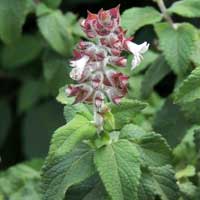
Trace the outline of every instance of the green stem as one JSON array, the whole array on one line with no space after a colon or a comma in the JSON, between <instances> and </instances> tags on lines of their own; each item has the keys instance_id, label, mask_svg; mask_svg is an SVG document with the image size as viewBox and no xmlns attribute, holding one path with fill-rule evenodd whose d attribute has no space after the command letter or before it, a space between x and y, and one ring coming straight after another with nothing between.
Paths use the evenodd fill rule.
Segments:
<instances>
[{"instance_id":1,"label":"green stem","mask_svg":"<svg viewBox=\"0 0 200 200\"><path fill-rule=\"evenodd\" d=\"M163 16L168 23L172 26L172 28L176 29L177 28L172 19L170 15L168 14L167 9L165 5L163 0L154 0L157 4L160 9L161 13L162 11Z\"/></svg>"}]
</instances>

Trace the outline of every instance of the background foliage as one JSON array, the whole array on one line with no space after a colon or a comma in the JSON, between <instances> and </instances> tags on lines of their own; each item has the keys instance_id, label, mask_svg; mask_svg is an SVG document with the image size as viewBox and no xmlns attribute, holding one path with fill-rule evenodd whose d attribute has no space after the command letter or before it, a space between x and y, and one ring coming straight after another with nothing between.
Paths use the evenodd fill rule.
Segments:
<instances>
[{"instance_id":1,"label":"background foliage","mask_svg":"<svg viewBox=\"0 0 200 200\"><path fill-rule=\"evenodd\" d=\"M77 113L81 112L77 119L85 128L91 130L84 137L91 137L94 132L88 121L91 117L86 107L72 107L67 104L63 109L63 105L69 101L63 94L63 86L72 82L68 75L70 68L68 64L75 43L85 37L79 26L78 19L86 16L86 9L96 12L102 7L108 9L120 3L122 15L122 26L128 30L127 35L135 35L135 43L147 40L151 45L151 49L145 56L143 63L134 71L130 72L130 67L124 72L130 75L128 98L135 100L131 102L127 102L119 109L113 106L112 110L116 118L117 132L121 129L122 141L110 146L104 151L99 151L94 154L87 146L81 145L67 157L60 159L63 164L71 166L66 160L74 156L79 156L88 151L87 157L79 161L80 166L85 163L85 171L89 170L91 174L80 176L82 169L76 168L72 171L59 168L60 175L79 173L80 185L72 187L66 197L68 199L82 199L87 200L96 198L104 200L109 199L93 165L86 165L94 156L94 163L101 175L106 167L102 163L110 163L113 173L117 170L113 164L114 160L122 168L120 158L121 148L127 155L125 163L135 163L141 157L136 153L134 158L129 155L130 148L135 152L140 151L144 166L141 172L136 164L132 170L125 172L140 185L139 199L149 199L156 193L158 199L169 200L177 200L179 189L181 194L180 200L195 200L200 199L200 97L200 4L199 0L165 1L168 13L176 24L176 30L164 19L156 3L150 0L120 1L109 2L102 0L42 0L0 0L0 121L0 154L1 158L0 167L0 199L4 200L3 194L13 200L26 199L40 199L39 189L40 174L39 170L48 151L50 139L57 128L70 121L71 125L78 135L83 138L80 127L73 127L73 118ZM112 188L105 173L101 178L109 193L115 199L122 199L124 186L120 197L115 195L121 188ZM170 166L166 164L172 161L179 188L173 185L173 172ZM61 142L62 127L55 132L55 141ZM164 137L172 148L172 159L166 142L152 131L159 133ZM125 187L130 187L128 200L135 195L134 188L127 182ZM128 148L129 144L125 144L123 138L129 138L136 146ZM120 155L111 162L108 157L113 151ZM55 148L59 147L58 142L51 149L47 160L53 156ZM142 135L135 139L129 130L134 130ZM61 154L69 150L61 147L56 153ZM51 168L49 173L45 174L47 185L51 175ZM72 176L71 182L66 183L69 187L75 183ZM47 193L53 196L51 188L47 188ZM134 123L135 127L123 126L130 123ZM19 164L15 167L7 168L23 161L23 164ZM148 187L149 183L154 183L154 188ZM147 138L143 135L146 130L149 134ZM105 145L97 141L96 146ZM51 165L56 165L58 161L52 161ZM79 197L75 196L79 187ZM73 138L68 141L76 143ZM165 187L164 182L172 188ZM138 181L141 175L143 182ZM54 188L62 192L62 188ZM146 168L146 161L150 167ZM141 99L144 103L137 101ZM114 173L112 177L117 178ZM36 160L31 159L40 158Z\"/></svg>"}]
</instances>

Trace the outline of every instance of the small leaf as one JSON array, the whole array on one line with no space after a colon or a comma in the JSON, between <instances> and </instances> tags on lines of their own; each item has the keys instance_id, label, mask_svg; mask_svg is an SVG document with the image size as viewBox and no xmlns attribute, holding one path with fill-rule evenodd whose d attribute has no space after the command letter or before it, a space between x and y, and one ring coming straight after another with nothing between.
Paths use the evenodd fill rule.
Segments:
<instances>
[{"instance_id":1,"label":"small leaf","mask_svg":"<svg viewBox=\"0 0 200 200\"><path fill-rule=\"evenodd\" d=\"M39 4L37 10L38 19L37 20L39 29L43 36L47 41L52 48L59 53L65 56L68 55L71 51L72 39L71 34L68 29L68 24L67 20L63 14L58 10L53 10L46 8L44 4Z\"/></svg>"},{"instance_id":2,"label":"small leaf","mask_svg":"<svg viewBox=\"0 0 200 200\"><path fill-rule=\"evenodd\" d=\"M125 200L136 199L140 176L140 166L138 157L139 155L136 148L127 140L119 140L118 142L99 149L95 152L94 159L95 164L100 176L103 183L108 193L113 200Z\"/></svg>"},{"instance_id":3,"label":"small leaf","mask_svg":"<svg viewBox=\"0 0 200 200\"><path fill-rule=\"evenodd\" d=\"M153 166L153 167L157 166L161 166L172 163L171 162L172 158L171 150L166 141L161 135L151 132L149 133L145 131L141 128L135 125L131 124L129 124L122 128L120 136L129 140L138 150L139 151L142 164L146 166Z\"/></svg>"},{"instance_id":4,"label":"small leaf","mask_svg":"<svg viewBox=\"0 0 200 200\"><path fill-rule=\"evenodd\" d=\"M180 1L173 3L171 7L168 10L169 12L174 13L180 15L184 17L194 18L195 17L200 17L200 1L198 0L184 0Z\"/></svg>"},{"instance_id":5,"label":"small leaf","mask_svg":"<svg viewBox=\"0 0 200 200\"><path fill-rule=\"evenodd\" d=\"M110 105L111 111L115 118L115 121L116 129L120 129L122 127L126 124L131 122L136 113L138 113L145 108L147 104L137 100L133 100L125 99L118 105L114 105L112 104Z\"/></svg>"},{"instance_id":6,"label":"small leaf","mask_svg":"<svg viewBox=\"0 0 200 200\"><path fill-rule=\"evenodd\" d=\"M170 68L166 62L163 56L161 56L157 58L147 70L144 76L142 83L142 89L141 87L142 92L142 96L145 98L149 97L149 96L152 91L154 86L160 81L169 73L171 69Z\"/></svg>"},{"instance_id":7,"label":"small leaf","mask_svg":"<svg viewBox=\"0 0 200 200\"><path fill-rule=\"evenodd\" d=\"M4 67L4 68L9 69L15 68L22 67L26 64L38 57L42 49L42 45L39 37L38 37L31 35L25 35L16 42L11 45L7 46L4 46L2 52L2 63Z\"/></svg>"},{"instance_id":8,"label":"small leaf","mask_svg":"<svg viewBox=\"0 0 200 200\"><path fill-rule=\"evenodd\" d=\"M65 125L61 127L56 130L51 141L51 144L49 152L49 158L51 158L51 156L58 156L65 154L70 151L71 151L73 147L84 139L88 139L92 137L96 134L96 129L92 123L86 118L84 116L80 115L77 114L70 122Z\"/></svg>"},{"instance_id":9,"label":"small leaf","mask_svg":"<svg viewBox=\"0 0 200 200\"><path fill-rule=\"evenodd\" d=\"M122 15L122 27L128 30L127 34L130 35L134 34L138 29L146 25L153 24L160 21L162 19L162 15L152 7L147 7L141 8L133 7L135 8L131 8L124 11Z\"/></svg>"},{"instance_id":10,"label":"small leaf","mask_svg":"<svg viewBox=\"0 0 200 200\"><path fill-rule=\"evenodd\" d=\"M187 165L186 168L183 169L178 171L176 174L176 178L179 179L184 178L185 176L185 178L194 176L195 174L195 167L191 165Z\"/></svg>"},{"instance_id":11,"label":"small leaf","mask_svg":"<svg viewBox=\"0 0 200 200\"><path fill-rule=\"evenodd\" d=\"M197 67L197 68L193 70L191 74L185 79L177 89L175 92L175 101L179 103L186 103L194 101L198 99L200 99L200 67Z\"/></svg>"},{"instance_id":12,"label":"small leaf","mask_svg":"<svg viewBox=\"0 0 200 200\"><path fill-rule=\"evenodd\" d=\"M22 0L18 1L14 0L1 0L0 3L0 37L4 43L9 44L13 43L14 42L19 39L21 35L22 27L25 21L26 11L26 0Z\"/></svg>"},{"instance_id":13,"label":"small leaf","mask_svg":"<svg viewBox=\"0 0 200 200\"><path fill-rule=\"evenodd\" d=\"M82 144L80 145L75 147L72 151L61 156L52 158L46 162L43 168L42 173L42 182L43 200L61 200L63 199L68 188L71 186L79 183L91 176L95 173L95 170L93 162L93 151L86 145Z\"/></svg>"},{"instance_id":14,"label":"small leaf","mask_svg":"<svg viewBox=\"0 0 200 200\"><path fill-rule=\"evenodd\" d=\"M160 42L160 46L162 50L167 61L174 72L179 75L184 75L188 70L189 66L190 58L193 53L195 46L195 42L197 38L198 35L196 30L195 27L190 24L186 23L180 24L177 25L177 29L173 29L169 24L165 23L159 23L155 25L155 30L158 36Z\"/></svg>"}]
</instances>

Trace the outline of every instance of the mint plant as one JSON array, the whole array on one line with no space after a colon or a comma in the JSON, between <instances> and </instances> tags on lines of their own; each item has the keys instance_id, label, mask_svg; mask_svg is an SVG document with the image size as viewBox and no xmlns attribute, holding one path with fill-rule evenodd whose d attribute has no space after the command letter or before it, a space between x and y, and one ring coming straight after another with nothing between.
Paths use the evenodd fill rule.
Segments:
<instances>
[{"instance_id":1,"label":"mint plant","mask_svg":"<svg viewBox=\"0 0 200 200\"><path fill-rule=\"evenodd\" d=\"M0 200L147 200L200 200L200 194L200 47L199 21L200 13L200 0L191 0L167 1L162 0L121 2L121 7L109 2L111 9L105 10L99 8L108 6L106 0L85 1L59 0L0 0L0 78L2 90L0 96L0 181ZM85 10L91 5L97 7L99 11L94 13Z\"/></svg>"}]
</instances>

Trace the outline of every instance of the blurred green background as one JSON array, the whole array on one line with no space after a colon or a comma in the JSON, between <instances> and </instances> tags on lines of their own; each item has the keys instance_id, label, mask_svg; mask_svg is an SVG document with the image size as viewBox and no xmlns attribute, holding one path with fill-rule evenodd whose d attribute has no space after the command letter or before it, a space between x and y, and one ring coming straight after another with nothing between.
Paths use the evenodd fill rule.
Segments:
<instances>
[{"instance_id":1,"label":"blurred green background","mask_svg":"<svg viewBox=\"0 0 200 200\"><path fill-rule=\"evenodd\" d=\"M35 13L35 4L39 4L40 0L26 0L26 5L25 17L21 16L23 19L19 19L15 17L15 12L25 12L18 10L17 5L25 1L21 0L17 1L13 0L0 0L0 28L5 25L2 19L2 11L6 3L10 2L10 14L8 14L8 23L16 24L15 21L20 20L22 28L22 36L18 37L17 34L18 27L14 27L10 34L2 33L0 45L0 157L1 155L0 169L4 169L14 164L28 159L40 157L45 157L47 153L51 136L54 130L64 123L63 110L63 106L56 101L59 88L70 82L68 75L69 69L68 62L71 56L73 45L81 38L85 38L79 27L78 19L87 15L87 11L96 12L101 8L107 9L121 4L121 11L135 6L142 7L151 5L157 8L156 4L149 0L127 0L119 1L97 0L57 0L53 1L49 0L44 0L43 3L49 7L39 7ZM172 72L155 86L156 90L159 95L166 96L172 91L176 77ZM135 36L136 41L146 41L153 43L155 35L151 26L147 26L138 31ZM190 21L200 28L200 22L196 19L183 19L182 17L174 16L176 21ZM170 0L165 2L167 6L171 5L174 1ZM48 16L45 14L53 12ZM62 14L57 10L62 10ZM66 26L66 30L62 29Z\"/></svg>"}]
</instances>

